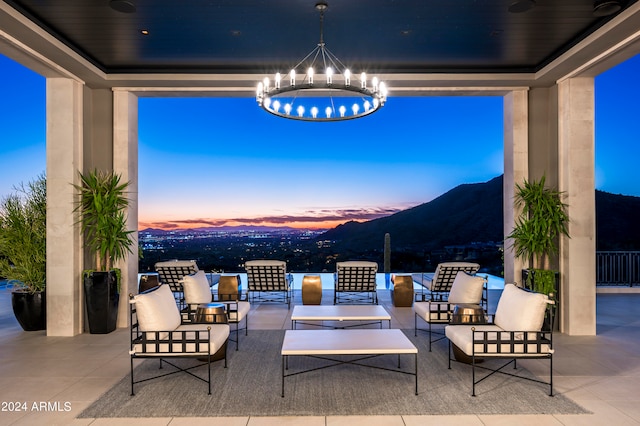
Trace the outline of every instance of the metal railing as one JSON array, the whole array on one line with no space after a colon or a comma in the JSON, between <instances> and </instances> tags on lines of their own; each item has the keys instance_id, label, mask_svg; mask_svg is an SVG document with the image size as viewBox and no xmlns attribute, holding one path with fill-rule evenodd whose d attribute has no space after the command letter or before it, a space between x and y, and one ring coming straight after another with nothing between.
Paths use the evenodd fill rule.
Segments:
<instances>
[{"instance_id":1,"label":"metal railing","mask_svg":"<svg viewBox=\"0 0 640 426\"><path fill-rule=\"evenodd\" d=\"M596 286L626 286L631 287L640 285L640 251L598 251L596 254Z\"/></svg>"}]
</instances>

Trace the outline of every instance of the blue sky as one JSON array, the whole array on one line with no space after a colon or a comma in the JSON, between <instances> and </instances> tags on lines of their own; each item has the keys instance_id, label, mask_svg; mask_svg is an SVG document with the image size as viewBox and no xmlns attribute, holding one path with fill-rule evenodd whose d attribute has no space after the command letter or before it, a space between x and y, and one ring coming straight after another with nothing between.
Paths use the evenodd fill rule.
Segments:
<instances>
[{"instance_id":1,"label":"blue sky","mask_svg":"<svg viewBox=\"0 0 640 426\"><path fill-rule=\"evenodd\" d=\"M176 227L248 223L277 224L289 223L303 228L334 224L350 219L368 219L426 202L460 184L485 181L503 173L502 98L491 97L394 98L391 91L388 103L382 110L367 118L338 123L310 123L279 119L260 110L252 98L140 99L139 110L139 217L141 228L152 226ZM640 196L640 173L635 162L640 156L640 121L634 117L640 97L640 59L640 55L596 78L596 187L609 192ZM45 169L45 79L0 55L0 89L3 94L0 108L0 196L7 194L14 183L30 180Z\"/></svg>"}]
</instances>

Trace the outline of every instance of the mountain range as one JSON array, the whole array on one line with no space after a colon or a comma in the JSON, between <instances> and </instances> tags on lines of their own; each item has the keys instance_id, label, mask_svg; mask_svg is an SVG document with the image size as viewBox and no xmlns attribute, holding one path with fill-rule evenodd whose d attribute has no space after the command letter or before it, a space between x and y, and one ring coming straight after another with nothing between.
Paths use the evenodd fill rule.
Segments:
<instances>
[{"instance_id":1,"label":"mountain range","mask_svg":"<svg viewBox=\"0 0 640 426\"><path fill-rule=\"evenodd\" d=\"M389 216L365 222L348 222L321 234L318 239L333 240L342 248L357 251L362 248L371 246L371 241L383 241L385 233L390 233L393 247L407 249L418 247L424 250L431 250L453 245L463 245L478 242L499 242L503 240L503 176L499 176L483 183L463 184L456 187L431 201ZM613 194L596 190L596 250L640 250L640 222L637 218L640 214L640 197Z\"/></svg>"}]
</instances>

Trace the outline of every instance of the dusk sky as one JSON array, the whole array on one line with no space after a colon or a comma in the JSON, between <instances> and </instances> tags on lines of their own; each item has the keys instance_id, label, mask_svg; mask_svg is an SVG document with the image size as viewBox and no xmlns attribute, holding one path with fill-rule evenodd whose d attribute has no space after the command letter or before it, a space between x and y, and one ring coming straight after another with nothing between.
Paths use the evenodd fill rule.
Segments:
<instances>
[{"instance_id":1,"label":"dusk sky","mask_svg":"<svg viewBox=\"0 0 640 426\"><path fill-rule=\"evenodd\" d=\"M396 98L391 87L389 100L382 110L366 118L336 123L307 123L273 117L258 108L253 98L231 99L218 98L172 99L140 98L139 106L139 228L160 227L166 228L244 224L285 225L307 228L334 226L347 220L366 220L382 216L426 202L462 183L484 182L503 173L502 97ZM640 121L636 117L640 101L640 55L596 78L596 188L609 192L640 196L640 172L636 164L640 154ZM45 170L45 79L0 55L0 196L5 196L16 183L30 180Z\"/></svg>"}]
</instances>

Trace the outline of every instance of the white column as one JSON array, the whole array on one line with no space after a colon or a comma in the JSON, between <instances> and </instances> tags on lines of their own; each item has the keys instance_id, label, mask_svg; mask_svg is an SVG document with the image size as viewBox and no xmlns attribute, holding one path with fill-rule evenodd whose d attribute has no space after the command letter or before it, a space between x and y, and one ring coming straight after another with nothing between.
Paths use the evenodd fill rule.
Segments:
<instances>
[{"instance_id":1,"label":"white column","mask_svg":"<svg viewBox=\"0 0 640 426\"><path fill-rule=\"evenodd\" d=\"M67 78L48 78L46 82L47 139L46 143L47 183L47 284L46 288L47 306L47 336L72 336L82 333L83 321L82 280L83 258L82 239L79 225L75 224L77 217L73 212L75 193L72 183L79 184L78 172L82 169L83 139L83 120L82 83Z\"/></svg>"},{"instance_id":2,"label":"white column","mask_svg":"<svg viewBox=\"0 0 640 426\"><path fill-rule=\"evenodd\" d=\"M138 127L138 107L137 96L127 91L114 91L113 154L113 166L114 172L119 173L124 181L130 182L129 191L130 204L127 212L128 220L128 229L135 231L133 236L135 243L130 254L116 266L122 270L122 281L118 318L118 327L127 327L129 318L128 311L128 293L137 293L138 255Z\"/></svg>"},{"instance_id":3,"label":"white column","mask_svg":"<svg viewBox=\"0 0 640 426\"><path fill-rule=\"evenodd\" d=\"M562 282L561 295L562 305L561 326L563 331L570 335L596 335L596 320L595 209L595 186L594 171L595 167L594 134L595 110L593 78L582 77L564 80L558 84L559 92L558 96L559 140L558 147L559 169L559 189L566 193L566 202L568 206L570 238L563 237L560 241L560 273Z\"/></svg>"},{"instance_id":4,"label":"white column","mask_svg":"<svg viewBox=\"0 0 640 426\"><path fill-rule=\"evenodd\" d=\"M526 90L512 91L504 97L503 105L504 113L504 170L503 191L504 237L511 233L515 223L515 218L521 213L514 210L513 200L516 183L521 183L528 174L528 94ZM504 274L505 282L519 282L521 277L522 261L515 257L511 248L512 243L510 239L504 242Z\"/></svg>"}]
</instances>

